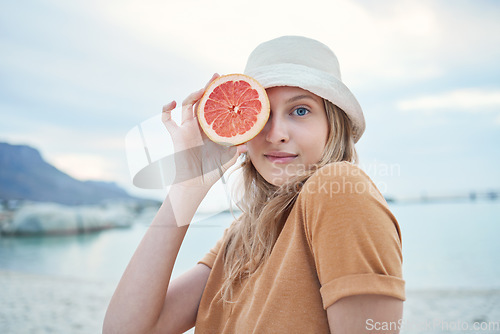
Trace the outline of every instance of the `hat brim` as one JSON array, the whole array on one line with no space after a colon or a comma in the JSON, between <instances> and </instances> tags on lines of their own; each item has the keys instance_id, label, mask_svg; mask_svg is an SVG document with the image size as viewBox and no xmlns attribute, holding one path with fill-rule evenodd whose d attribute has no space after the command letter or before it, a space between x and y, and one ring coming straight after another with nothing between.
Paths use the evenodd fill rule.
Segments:
<instances>
[{"instance_id":1,"label":"hat brim","mask_svg":"<svg viewBox=\"0 0 500 334\"><path fill-rule=\"evenodd\" d=\"M268 88L282 86L287 86L298 87L309 91L314 94L331 102L344 111L351 121L353 126L353 138L355 143L359 140L365 129L365 122L362 110L356 98L347 87L339 80L333 76L313 68L297 64L286 63L263 66L246 71L245 74L250 76L257 80L264 88Z\"/></svg>"}]
</instances>

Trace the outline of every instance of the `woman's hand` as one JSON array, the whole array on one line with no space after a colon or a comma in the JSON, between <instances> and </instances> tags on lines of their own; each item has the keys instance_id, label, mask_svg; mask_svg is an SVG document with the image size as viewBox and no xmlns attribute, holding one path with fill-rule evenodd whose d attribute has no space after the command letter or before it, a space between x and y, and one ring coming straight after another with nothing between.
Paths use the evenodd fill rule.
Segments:
<instances>
[{"instance_id":1,"label":"woman's hand","mask_svg":"<svg viewBox=\"0 0 500 334\"><path fill-rule=\"evenodd\" d=\"M162 121L167 129L174 143L176 171L176 175L174 183L189 187L203 187L209 188L218 181L225 171L233 165L240 154L246 152L246 145L242 145L235 147L226 147L212 142L200 128L196 113L197 103L210 83L220 75L215 74L208 83L206 87L189 95L182 103L182 121L180 125L177 125L171 116L171 112L176 106L176 102L173 101L163 107L162 117Z\"/></svg>"}]
</instances>

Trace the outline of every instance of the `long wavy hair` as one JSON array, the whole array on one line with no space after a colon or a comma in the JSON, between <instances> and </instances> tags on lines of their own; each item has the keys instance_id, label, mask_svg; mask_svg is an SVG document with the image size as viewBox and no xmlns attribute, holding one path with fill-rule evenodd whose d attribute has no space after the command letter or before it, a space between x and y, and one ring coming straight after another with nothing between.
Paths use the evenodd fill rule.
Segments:
<instances>
[{"instance_id":1,"label":"long wavy hair","mask_svg":"<svg viewBox=\"0 0 500 334\"><path fill-rule=\"evenodd\" d=\"M316 170L331 162L348 161L354 163L358 162L357 154L355 149L351 121L342 110L327 100L323 100L329 126L327 142L322 157L318 163L308 170L289 179L286 184L279 186L272 185L263 178L257 171L246 154L241 165L242 177L240 186L241 194L237 205L242 212L228 230L222 247L224 266L225 278L222 288L222 299L226 302L232 302L233 288L236 283L252 275L268 258L303 185Z\"/></svg>"}]
</instances>

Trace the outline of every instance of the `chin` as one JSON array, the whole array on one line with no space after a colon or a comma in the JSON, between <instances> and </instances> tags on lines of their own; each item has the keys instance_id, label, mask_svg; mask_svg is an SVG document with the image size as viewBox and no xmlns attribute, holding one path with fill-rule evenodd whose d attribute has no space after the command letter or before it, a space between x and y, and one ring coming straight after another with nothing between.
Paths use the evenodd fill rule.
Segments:
<instances>
[{"instance_id":1,"label":"chin","mask_svg":"<svg viewBox=\"0 0 500 334\"><path fill-rule=\"evenodd\" d=\"M292 176L290 175L282 176L274 176L266 177L265 180L269 183L275 186L279 187L285 184L289 181Z\"/></svg>"}]
</instances>

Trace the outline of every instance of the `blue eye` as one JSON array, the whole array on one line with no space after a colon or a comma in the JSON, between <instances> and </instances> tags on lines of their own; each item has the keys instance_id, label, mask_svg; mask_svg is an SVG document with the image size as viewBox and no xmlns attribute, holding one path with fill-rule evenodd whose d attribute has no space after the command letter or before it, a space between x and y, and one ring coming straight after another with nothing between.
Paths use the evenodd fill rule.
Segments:
<instances>
[{"instance_id":1,"label":"blue eye","mask_svg":"<svg viewBox=\"0 0 500 334\"><path fill-rule=\"evenodd\" d=\"M291 113L299 116L303 116L310 112L308 109L301 107L296 109Z\"/></svg>"}]
</instances>

